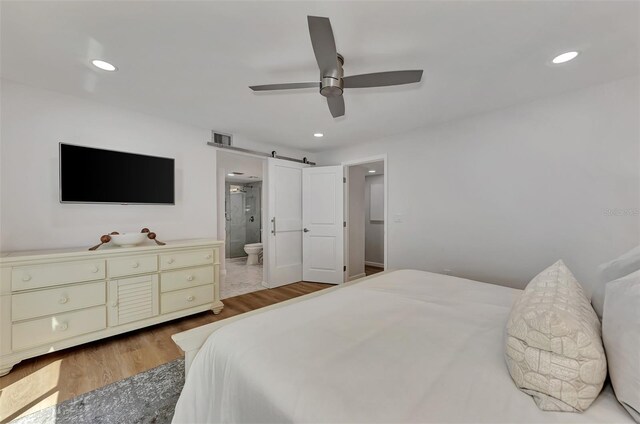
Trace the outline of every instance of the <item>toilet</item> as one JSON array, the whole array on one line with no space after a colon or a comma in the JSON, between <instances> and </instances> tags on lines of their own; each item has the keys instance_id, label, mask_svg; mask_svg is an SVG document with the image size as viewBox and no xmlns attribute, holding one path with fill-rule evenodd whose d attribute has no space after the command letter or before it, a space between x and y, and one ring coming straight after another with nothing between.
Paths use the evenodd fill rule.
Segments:
<instances>
[{"instance_id":1,"label":"toilet","mask_svg":"<svg viewBox=\"0 0 640 424\"><path fill-rule=\"evenodd\" d=\"M244 247L244 251L248 254L247 261L247 265L255 265L260 263L262 259L263 245L262 243L254 243L250 244L246 244Z\"/></svg>"}]
</instances>

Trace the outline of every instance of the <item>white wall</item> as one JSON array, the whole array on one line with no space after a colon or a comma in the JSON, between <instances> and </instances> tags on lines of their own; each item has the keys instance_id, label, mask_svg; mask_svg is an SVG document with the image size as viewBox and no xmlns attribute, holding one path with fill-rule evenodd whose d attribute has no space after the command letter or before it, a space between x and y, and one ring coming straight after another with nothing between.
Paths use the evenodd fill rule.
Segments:
<instances>
[{"instance_id":1,"label":"white wall","mask_svg":"<svg viewBox=\"0 0 640 424\"><path fill-rule=\"evenodd\" d=\"M348 169L348 219L347 223L349 260L348 273L349 279L362 277L365 271L365 186L365 178L366 170L360 166L350 166Z\"/></svg>"},{"instance_id":2,"label":"white wall","mask_svg":"<svg viewBox=\"0 0 640 424\"><path fill-rule=\"evenodd\" d=\"M205 145L210 139L210 130L187 126L151 116L45 90L29 87L2 79L0 145L0 247L2 251L61 247L90 246L96 243L101 235L113 231L137 231L146 226L156 232L160 240L217 236L216 187L216 149ZM176 158L176 206L63 204L59 203L58 173L58 142L62 142ZM234 141L236 145L268 151L275 149L288 155L300 155L305 153L264 145L237 137ZM109 169L95 172L114 172Z\"/></svg>"},{"instance_id":3,"label":"white wall","mask_svg":"<svg viewBox=\"0 0 640 424\"><path fill-rule=\"evenodd\" d=\"M380 264L384 264L384 221L372 221L370 214L370 199L371 185L380 184L384 184L384 175L373 175L366 176L365 183L365 262Z\"/></svg>"},{"instance_id":4,"label":"white wall","mask_svg":"<svg viewBox=\"0 0 640 424\"><path fill-rule=\"evenodd\" d=\"M587 287L596 281L596 265L620 254L640 242L640 182L639 79L634 77L498 111L387 139L320 154L318 159L321 164L334 164L383 153L388 153L388 168L385 176L389 188L388 267L393 268L412 268L441 272L449 268L453 275L522 288L533 276L561 257ZM611 216L607 209L627 210L623 216Z\"/></svg>"}]
</instances>

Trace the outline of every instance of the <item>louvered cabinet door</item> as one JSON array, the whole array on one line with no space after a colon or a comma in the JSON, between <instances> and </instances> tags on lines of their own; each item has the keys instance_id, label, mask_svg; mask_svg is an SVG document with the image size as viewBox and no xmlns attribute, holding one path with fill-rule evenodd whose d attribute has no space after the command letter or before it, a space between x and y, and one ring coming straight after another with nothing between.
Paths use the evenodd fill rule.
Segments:
<instances>
[{"instance_id":1,"label":"louvered cabinet door","mask_svg":"<svg viewBox=\"0 0 640 424\"><path fill-rule=\"evenodd\" d=\"M159 290L157 273L152 275L137 277L114 280L109 281L109 301L108 318L109 326L116 326L153 317L159 315L159 300L158 296Z\"/></svg>"}]
</instances>

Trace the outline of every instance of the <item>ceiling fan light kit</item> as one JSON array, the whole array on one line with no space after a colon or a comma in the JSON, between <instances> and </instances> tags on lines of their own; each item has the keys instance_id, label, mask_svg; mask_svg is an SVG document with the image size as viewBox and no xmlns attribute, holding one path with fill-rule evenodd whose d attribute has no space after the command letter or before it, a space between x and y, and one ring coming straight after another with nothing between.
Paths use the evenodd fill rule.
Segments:
<instances>
[{"instance_id":1,"label":"ceiling fan light kit","mask_svg":"<svg viewBox=\"0 0 640 424\"><path fill-rule=\"evenodd\" d=\"M250 86L253 91L268 91L319 87L320 94L326 98L332 116L336 118L345 114L345 106L343 94L345 88L367 88L407 84L420 82L423 70L411 70L393 71L354 75L344 77L343 67L345 58L337 52L333 32L329 18L324 17L308 16L307 18L312 45L320 73L320 82L310 82L274 84Z\"/></svg>"}]
</instances>

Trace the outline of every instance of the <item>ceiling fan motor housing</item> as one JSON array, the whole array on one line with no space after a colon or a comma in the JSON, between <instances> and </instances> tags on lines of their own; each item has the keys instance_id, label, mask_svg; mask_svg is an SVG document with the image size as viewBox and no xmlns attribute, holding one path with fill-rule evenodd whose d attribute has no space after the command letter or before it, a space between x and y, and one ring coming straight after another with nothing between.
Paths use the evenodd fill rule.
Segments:
<instances>
[{"instance_id":1,"label":"ceiling fan motor housing","mask_svg":"<svg viewBox=\"0 0 640 424\"><path fill-rule=\"evenodd\" d=\"M326 97L337 97L343 95L343 82L342 78L344 73L343 70L344 59L342 55L338 54L337 57L337 64L336 68L321 72L321 79L320 94Z\"/></svg>"},{"instance_id":2,"label":"ceiling fan motor housing","mask_svg":"<svg viewBox=\"0 0 640 424\"><path fill-rule=\"evenodd\" d=\"M343 83L341 78L326 77L322 77L321 84L320 92L322 96L329 97L337 97L343 95Z\"/></svg>"}]
</instances>

